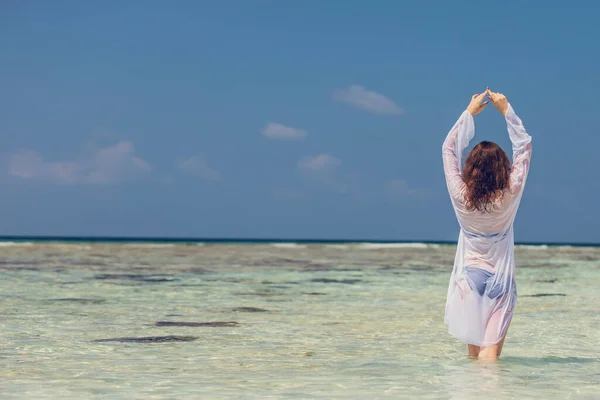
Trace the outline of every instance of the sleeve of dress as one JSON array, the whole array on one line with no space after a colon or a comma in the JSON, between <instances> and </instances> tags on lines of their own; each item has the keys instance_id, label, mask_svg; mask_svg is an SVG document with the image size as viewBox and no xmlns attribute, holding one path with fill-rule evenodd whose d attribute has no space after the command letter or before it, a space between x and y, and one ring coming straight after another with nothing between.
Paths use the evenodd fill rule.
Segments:
<instances>
[{"instance_id":1,"label":"sleeve of dress","mask_svg":"<svg viewBox=\"0 0 600 400\"><path fill-rule=\"evenodd\" d=\"M443 144L442 149L443 162L446 182L450 195L453 200L459 200L464 190L464 183L461 176L463 151L468 147L470 141L474 136L474 119L470 112L465 110L459 118L448 134Z\"/></svg>"},{"instance_id":2,"label":"sleeve of dress","mask_svg":"<svg viewBox=\"0 0 600 400\"><path fill-rule=\"evenodd\" d=\"M510 189L515 195L523 190L528 175L532 150L531 142L532 138L526 131L521 120L515 113L510 103L505 116L509 136L512 144L513 158L513 162L510 179Z\"/></svg>"}]
</instances>

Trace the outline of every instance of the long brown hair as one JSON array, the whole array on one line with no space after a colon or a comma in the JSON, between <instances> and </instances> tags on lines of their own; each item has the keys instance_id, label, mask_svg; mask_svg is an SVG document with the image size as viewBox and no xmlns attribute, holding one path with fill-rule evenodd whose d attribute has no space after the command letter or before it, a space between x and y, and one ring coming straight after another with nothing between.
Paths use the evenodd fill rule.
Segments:
<instances>
[{"instance_id":1,"label":"long brown hair","mask_svg":"<svg viewBox=\"0 0 600 400\"><path fill-rule=\"evenodd\" d=\"M509 183L511 167L511 163L506 153L497 144L487 141L482 141L474 147L467 157L462 174L463 180L466 185L466 203L467 209L471 211L478 210L484 212L492 212L494 202L500 198L509 187Z\"/></svg>"}]
</instances>

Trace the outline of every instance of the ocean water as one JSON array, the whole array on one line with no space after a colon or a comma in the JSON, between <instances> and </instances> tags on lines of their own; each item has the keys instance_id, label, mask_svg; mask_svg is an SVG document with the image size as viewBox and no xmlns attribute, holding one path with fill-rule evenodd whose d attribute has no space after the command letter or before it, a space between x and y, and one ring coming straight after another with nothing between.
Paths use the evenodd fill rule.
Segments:
<instances>
[{"instance_id":1,"label":"ocean water","mask_svg":"<svg viewBox=\"0 0 600 400\"><path fill-rule=\"evenodd\" d=\"M2 314L0 398L54 399L111 398L144 399L296 398L300 399L365 398L449 399L516 398L600 399L600 247L519 246L516 251L519 300L501 359L493 363L468 359L466 347L448 335L443 321L444 303L454 252L453 245L411 244L231 244L0 242L0 302Z\"/></svg>"}]
</instances>

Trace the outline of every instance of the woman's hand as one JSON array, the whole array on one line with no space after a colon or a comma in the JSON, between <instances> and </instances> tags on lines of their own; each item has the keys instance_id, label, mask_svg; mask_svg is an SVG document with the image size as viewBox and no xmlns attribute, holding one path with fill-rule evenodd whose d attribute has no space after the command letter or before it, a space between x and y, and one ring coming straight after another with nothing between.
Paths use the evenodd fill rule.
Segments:
<instances>
[{"instance_id":1,"label":"woman's hand","mask_svg":"<svg viewBox=\"0 0 600 400\"><path fill-rule=\"evenodd\" d=\"M483 100L488 93L489 89L485 89L487 90L480 94L475 94L473 95L470 103L467 108L467 110L472 114L470 115L474 116L480 113L485 107L489 102L489 100L482 103Z\"/></svg>"},{"instance_id":2,"label":"woman's hand","mask_svg":"<svg viewBox=\"0 0 600 400\"><path fill-rule=\"evenodd\" d=\"M505 115L508 108L508 101L506 97L502 94L493 92L488 89L489 98L496 109L503 115Z\"/></svg>"}]
</instances>

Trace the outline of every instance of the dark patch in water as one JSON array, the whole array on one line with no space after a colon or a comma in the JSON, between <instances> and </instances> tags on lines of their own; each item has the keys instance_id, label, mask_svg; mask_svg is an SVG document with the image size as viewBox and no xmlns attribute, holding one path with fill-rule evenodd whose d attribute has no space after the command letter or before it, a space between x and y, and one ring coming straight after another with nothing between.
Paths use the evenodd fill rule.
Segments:
<instances>
[{"instance_id":1,"label":"dark patch in water","mask_svg":"<svg viewBox=\"0 0 600 400\"><path fill-rule=\"evenodd\" d=\"M11 266L16 265L24 265L39 264L42 262L32 260L32 261L11 260L10 260L0 260L0 265L7 265Z\"/></svg>"},{"instance_id":2,"label":"dark patch in water","mask_svg":"<svg viewBox=\"0 0 600 400\"><path fill-rule=\"evenodd\" d=\"M41 269L36 267L18 267L13 269L15 269L15 270L26 271L41 271ZM14 268L10 268L12 269Z\"/></svg>"},{"instance_id":3,"label":"dark patch in water","mask_svg":"<svg viewBox=\"0 0 600 400\"><path fill-rule=\"evenodd\" d=\"M186 268L181 270L181 272L192 274L196 274L200 275L212 273L212 271L206 269L201 267L189 267L191 268Z\"/></svg>"},{"instance_id":4,"label":"dark patch in water","mask_svg":"<svg viewBox=\"0 0 600 400\"><path fill-rule=\"evenodd\" d=\"M291 288L289 286L281 285L272 285L271 288L282 289L287 289Z\"/></svg>"},{"instance_id":5,"label":"dark patch in water","mask_svg":"<svg viewBox=\"0 0 600 400\"><path fill-rule=\"evenodd\" d=\"M208 286L205 284L180 284L175 286L182 287L195 287Z\"/></svg>"},{"instance_id":6,"label":"dark patch in water","mask_svg":"<svg viewBox=\"0 0 600 400\"><path fill-rule=\"evenodd\" d=\"M521 297L541 297L558 296L567 296L566 294L560 293L537 293L539 294L528 295L524 295Z\"/></svg>"},{"instance_id":7,"label":"dark patch in water","mask_svg":"<svg viewBox=\"0 0 600 400\"><path fill-rule=\"evenodd\" d=\"M67 265L82 266L105 266L109 265L109 264L103 261L90 259L66 259L62 258L58 260L58 261L63 264Z\"/></svg>"},{"instance_id":8,"label":"dark patch in water","mask_svg":"<svg viewBox=\"0 0 600 400\"><path fill-rule=\"evenodd\" d=\"M309 263L306 263L305 267L310 268L329 268L335 265L323 263L307 262Z\"/></svg>"},{"instance_id":9,"label":"dark patch in water","mask_svg":"<svg viewBox=\"0 0 600 400\"><path fill-rule=\"evenodd\" d=\"M56 299L50 299L45 301L52 302L72 302L84 304L99 304L107 302L105 301L107 300L99 299L98 299L76 298L60 298Z\"/></svg>"},{"instance_id":10,"label":"dark patch in water","mask_svg":"<svg viewBox=\"0 0 600 400\"><path fill-rule=\"evenodd\" d=\"M587 255L583 254L583 255L570 254L569 257L577 260L588 261L598 261L600 257L592 255Z\"/></svg>"},{"instance_id":11,"label":"dark patch in water","mask_svg":"<svg viewBox=\"0 0 600 400\"><path fill-rule=\"evenodd\" d=\"M261 260L248 262L247 265L252 266L272 266L281 267L281 266L285 267L310 264L311 262L310 260L302 259L277 258L269 258L267 259L263 259Z\"/></svg>"},{"instance_id":12,"label":"dark patch in water","mask_svg":"<svg viewBox=\"0 0 600 400\"><path fill-rule=\"evenodd\" d=\"M165 278L158 277L157 275L152 275L130 274L102 274L100 275L96 275L93 279L102 280L131 280L143 282L167 282L176 281L177 279L169 277Z\"/></svg>"},{"instance_id":13,"label":"dark patch in water","mask_svg":"<svg viewBox=\"0 0 600 400\"><path fill-rule=\"evenodd\" d=\"M422 265L409 265L408 268L409 269L413 271L420 271L418 272L427 271L431 271L435 269L436 268L430 265L424 265L420 264Z\"/></svg>"},{"instance_id":14,"label":"dark patch in water","mask_svg":"<svg viewBox=\"0 0 600 400\"><path fill-rule=\"evenodd\" d=\"M363 271L359 268L337 268L333 266L311 266L313 265L309 266L299 271L302 272L356 272Z\"/></svg>"},{"instance_id":15,"label":"dark patch in water","mask_svg":"<svg viewBox=\"0 0 600 400\"><path fill-rule=\"evenodd\" d=\"M303 294L308 295L327 295L327 293L317 292L303 292Z\"/></svg>"},{"instance_id":16,"label":"dark patch in water","mask_svg":"<svg viewBox=\"0 0 600 400\"><path fill-rule=\"evenodd\" d=\"M93 257L106 258L112 258L113 256L108 254L94 253L90 253L89 255Z\"/></svg>"},{"instance_id":17,"label":"dark patch in water","mask_svg":"<svg viewBox=\"0 0 600 400\"><path fill-rule=\"evenodd\" d=\"M279 295L276 293L253 292L236 292L238 293L233 293L234 295L239 296L255 296L266 297Z\"/></svg>"},{"instance_id":18,"label":"dark patch in water","mask_svg":"<svg viewBox=\"0 0 600 400\"><path fill-rule=\"evenodd\" d=\"M559 268L568 267L568 265L564 264L545 263L542 263L538 264L534 264L522 265L518 266L521 268Z\"/></svg>"},{"instance_id":19,"label":"dark patch in water","mask_svg":"<svg viewBox=\"0 0 600 400\"><path fill-rule=\"evenodd\" d=\"M94 342L123 342L146 343L155 343L178 342L185 342L194 341L198 339L198 337L192 336L156 336L154 337L126 337L118 338L104 339L94 340Z\"/></svg>"},{"instance_id":20,"label":"dark patch in water","mask_svg":"<svg viewBox=\"0 0 600 400\"><path fill-rule=\"evenodd\" d=\"M409 274L411 271L408 270L401 265L395 265L393 266L385 266L377 268L377 271L382 272L388 272L392 274L398 275L402 275Z\"/></svg>"},{"instance_id":21,"label":"dark patch in water","mask_svg":"<svg viewBox=\"0 0 600 400\"><path fill-rule=\"evenodd\" d=\"M183 314L166 314L167 317L184 316Z\"/></svg>"},{"instance_id":22,"label":"dark patch in water","mask_svg":"<svg viewBox=\"0 0 600 400\"><path fill-rule=\"evenodd\" d=\"M311 262L310 260L302 259L279 258L278 258L273 258L269 260L264 260L271 263L282 264L280 263L291 264L310 264Z\"/></svg>"},{"instance_id":23,"label":"dark patch in water","mask_svg":"<svg viewBox=\"0 0 600 400\"><path fill-rule=\"evenodd\" d=\"M144 279L140 279L140 281L145 282L172 282L179 281L179 279L175 278L148 278Z\"/></svg>"},{"instance_id":24,"label":"dark patch in water","mask_svg":"<svg viewBox=\"0 0 600 400\"><path fill-rule=\"evenodd\" d=\"M547 280L538 280L535 282L544 283L554 283L558 280L556 279L549 279Z\"/></svg>"},{"instance_id":25,"label":"dark patch in water","mask_svg":"<svg viewBox=\"0 0 600 400\"><path fill-rule=\"evenodd\" d=\"M241 279L235 278L222 278L218 279L207 279L204 281L211 282L218 282L237 283L241 283L245 282Z\"/></svg>"},{"instance_id":26,"label":"dark patch in water","mask_svg":"<svg viewBox=\"0 0 600 400\"><path fill-rule=\"evenodd\" d=\"M24 266L17 264L12 265L14 266L9 265L3 266L1 269L4 271L40 271L40 268L32 266Z\"/></svg>"},{"instance_id":27,"label":"dark patch in water","mask_svg":"<svg viewBox=\"0 0 600 400\"><path fill-rule=\"evenodd\" d=\"M332 283L353 284L361 282L363 281L359 279L345 279L339 280L335 279L323 278L316 278L311 280L311 282L322 283Z\"/></svg>"},{"instance_id":28,"label":"dark patch in water","mask_svg":"<svg viewBox=\"0 0 600 400\"><path fill-rule=\"evenodd\" d=\"M233 327L240 326L238 322L231 321L225 322L194 322L172 321L161 321L153 323L155 326L162 327Z\"/></svg>"},{"instance_id":29,"label":"dark patch in water","mask_svg":"<svg viewBox=\"0 0 600 400\"><path fill-rule=\"evenodd\" d=\"M268 312L269 310L264 309L256 307L235 307L237 308L233 308L232 311L237 312Z\"/></svg>"},{"instance_id":30,"label":"dark patch in water","mask_svg":"<svg viewBox=\"0 0 600 400\"><path fill-rule=\"evenodd\" d=\"M434 271L438 268L432 265L420 264L401 264L397 265L389 265L377 268L378 271L385 272L391 271L392 274L407 274L411 272L429 272Z\"/></svg>"},{"instance_id":31,"label":"dark patch in water","mask_svg":"<svg viewBox=\"0 0 600 400\"><path fill-rule=\"evenodd\" d=\"M120 282L106 281L102 284L109 285L119 286L132 287L139 287L140 283L141 282Z\"/></svg>"}]
</instances>

